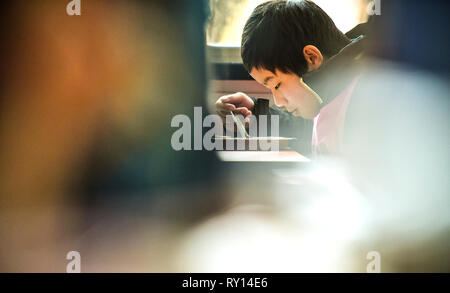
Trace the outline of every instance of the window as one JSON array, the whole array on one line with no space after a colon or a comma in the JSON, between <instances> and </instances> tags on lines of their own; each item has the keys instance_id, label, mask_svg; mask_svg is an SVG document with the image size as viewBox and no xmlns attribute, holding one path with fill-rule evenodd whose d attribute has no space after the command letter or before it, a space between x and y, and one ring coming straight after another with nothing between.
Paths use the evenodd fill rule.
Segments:
<instances>
[{"instance_id":1,"label":"window","mask_svg":"<svg viewBox=\"0 0 450 293\"><path fill-rule=\"evenodd\" d=\"M255 7L261 3L265 2L265 0L210 0L211 16L207 29L207 40L209 55L212 61L227 62L240 62L240 53L239 49L241 40L242 31L246 21ZM338 28L344 33L348 31L358 24L367 21L367 14L366 10L369 0L315 0L314 2L322 8L333 20Z\"/></svg>"}]
</instances>

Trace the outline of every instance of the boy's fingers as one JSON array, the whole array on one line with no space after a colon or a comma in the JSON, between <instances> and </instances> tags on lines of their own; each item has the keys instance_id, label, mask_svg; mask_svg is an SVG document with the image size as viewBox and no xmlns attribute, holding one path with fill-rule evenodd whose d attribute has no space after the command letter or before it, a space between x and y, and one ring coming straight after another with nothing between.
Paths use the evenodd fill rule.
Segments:
<instances>
[{"instance_id":1,"label":"boy's fingers","mask_svg":"<svg viewBox=\"0 0 450 293\"><path fill-rule=\"evenodd\" d=\"M241 103L245 98L241 95L230 95L232 96L228 96L222 99L222 102L227 103L234 103L232 104Z\"/></svg>"},{"instance_id":2,"label":"boy's fingers","mask_svg":"<svg viewBox=\"0 0 450 293\"><path fill-rule=\"evenodd\" d=\"M229 114L230 111L234 111L236 109L235 105L231 104L225 104L221 103L216 105L216 112L221 115L224 115Z\"/></svg>"},{"instance_id":3,"label":"boy's fingers","mask_svg":"<svg viewBox=\"0 0 450 293\"><path fill-rule=\"evenodd\" d=\"M246 117L247 116L251 115L251 111L245 107L238 107L240 108L236 108L233 112L235 112L236 114L236 112L241 114Z\"/></svg>"},{"instance_id":4,"label":"boy's fingers","mask_svg":"<svg viewBox=\"0 0 450 293\"><path fill-rule=\"evenodd\" d=\"M227 104L223 104L225 109L231 111L232 111L236 110L236 106L232 104L226 103Z\"/></svg>"}]
</instances>

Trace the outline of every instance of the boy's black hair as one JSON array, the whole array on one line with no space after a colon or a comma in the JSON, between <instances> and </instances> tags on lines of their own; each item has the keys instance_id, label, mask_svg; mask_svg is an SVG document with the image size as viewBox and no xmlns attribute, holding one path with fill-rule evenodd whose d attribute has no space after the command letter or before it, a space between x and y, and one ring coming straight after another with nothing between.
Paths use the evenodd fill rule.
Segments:
<instances>
[{"instance_id":1,"label":"boy's black hair","mask_svg":"<svg viewBox=\"0 0 450 293\"><path fill-rule=\"evenodd\" d=\"M263 3L256 7L247 21L242 34L241 53L244 66L249 73L254 68L258 69L263 68L275 73L275 68L285 73L294 73L301 76L307 72L307 64L302 52L305 45L315 45L326 59L336 54L351 41L337 28L332 20L321 8L311 1L286 1L276 0Z\"/></svg>"}]
</instances>

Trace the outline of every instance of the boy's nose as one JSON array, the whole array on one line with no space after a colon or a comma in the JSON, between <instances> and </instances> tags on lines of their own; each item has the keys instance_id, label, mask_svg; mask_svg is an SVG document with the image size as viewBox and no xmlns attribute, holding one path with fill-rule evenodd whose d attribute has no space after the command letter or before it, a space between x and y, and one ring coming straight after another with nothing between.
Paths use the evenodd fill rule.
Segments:
<instances>
[{"instance_id":1,"label":"boy's nose","mask_svg":"<svg viewBox=\"0 0 450 293\"><path fill-rule=\"evenodd\" d=\"M278 92L274 90L272 90L272 94L274 99L274 103L278 106L280 107L285 106L287 105L287 101L284 97L283 95L282 95Z\"/></svg>"}]
</instances>

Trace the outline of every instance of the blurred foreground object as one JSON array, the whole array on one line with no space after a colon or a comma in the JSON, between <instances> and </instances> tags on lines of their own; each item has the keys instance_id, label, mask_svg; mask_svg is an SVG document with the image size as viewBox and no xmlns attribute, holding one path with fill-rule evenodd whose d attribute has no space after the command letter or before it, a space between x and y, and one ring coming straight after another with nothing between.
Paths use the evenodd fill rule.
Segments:
<instances>
[{"instance_id":1,"label":"blurred foreground object","mask_svg":"<svg viewBox=\"0 0 450 293\"><path fill-rule=\"evenodd\" d=\"M0 94L0 234L0 272L64 272L67 261L65 257L68 251L80 249L85 229L91 227L96 217L102 217L100 208L120 202L151 209L152 191L156 189L186 189L206 182L213 183L215 158L213 153L198 152L188 153L175 152L170 147L170 119L176 114L190 112L195 105L203 105L206 80L203 55L205 10L203 1L193 4L186 1L82 1L82 16L70 16L66 14L67 1L2 1L1 9L5 16L1 19ZM199 172L190 172L197 164L203 165Z\"/></svg>"}]
</instances>

